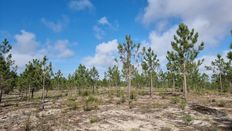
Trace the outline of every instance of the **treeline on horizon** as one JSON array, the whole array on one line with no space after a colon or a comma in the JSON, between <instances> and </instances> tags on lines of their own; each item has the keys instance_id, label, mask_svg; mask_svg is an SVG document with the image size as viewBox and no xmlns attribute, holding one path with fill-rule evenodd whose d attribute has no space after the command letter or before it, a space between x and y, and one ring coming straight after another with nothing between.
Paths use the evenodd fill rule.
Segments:
<instances>
[{"instance_id":1,"label":"treeline on horizon","mask_svg":"<svg viewBox=\"0 0 232 131\"><path fill-rule=\"evenodd\" d=\"M186 24L181 23L178 28L174 36L173 41L171 41L172 50L168 51L166 57L168 61L167 66L167 71L165 72L159 69L160 64L156 54L150 47L141 47L139 43L134 43L132 39L129 35L126 35L125 42L118 44L118 51L119 57L114 60L123 65L121 71L117 65L109 67L103 79L99 79L99 73L95 67L89 68L82 64L80 64L74 73L65 78L60 70L53 72L52 63L48 61L48 59L45 55L42 60L34 59L26 64L24 71L17 75L17 67L12 59L10 52L12 48L7 39L4 39L0 45L0 103L2 100L2 95L10 93L12 91L17 91L21 94L25 94L32 99L34 92L42 89L42 98L46 97L46 92L49 90L69 90L74 89L80 94L84 89L88 89L94 94L98 88L105 87L111 87L118 88L127 86L127 92L130 100L131 94L131 88L140 89L145 87L149 87L149 95L152 96L152 90L159 88L169 88L173 91L178 91L183 92L184 98L187 98L189 90L199 91L206 90L214 90L224 92L232 92L232 51L230 50L227 55L227 60L223 59L219 53L213 62L212 60L211 65L206 67L207 70L211 70L213 74L210 79L206 73L201 73L198 67L202 64L203 60L196 60L197 57L204 48L204 43L197 44L198 43L198 33L193 30L195 29L189 29ZM142 72L138 72L138 64L143 68ZM232 49L232 42L229 48Z\"/></svg>"}]
</instances>

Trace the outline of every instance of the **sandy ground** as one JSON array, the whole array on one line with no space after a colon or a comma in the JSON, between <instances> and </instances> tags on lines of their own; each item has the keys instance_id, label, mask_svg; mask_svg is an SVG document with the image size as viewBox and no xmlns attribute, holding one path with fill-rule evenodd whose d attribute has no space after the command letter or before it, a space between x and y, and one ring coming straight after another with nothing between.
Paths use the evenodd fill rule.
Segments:
<instances>
[{"instance_id":1,"label":"sandy ground","mask_svg":"<svg viewBox=\"0 0 232 131\"><path fill-rule=\"evenodd\" d=\"M0 131L23 131L27 129L30 130L40 131L44 130L49 131L62 131L66 130L73 131L79 130L104 131L111 131L113 130L118 131L122 130L131 131L146 131L151 130L174 131L185 130L189 131L204 130L232 130L232 99L231 95L226 96L214 95L191 95L184 110L181 107L181 102L175 102L175 98L180 98L170 93L166 94L162 93L155 93L151 99L148 95L142 96L138 96L128 107L128 102L120 103L120 98L115 96L111 97L105 96L97 96L102 101L98 103L98 107L88 111L83 111L83 98L73 96L71 100L69 96L62 96L58 98L46 98L45 109L43 111L39 109L40 105L40 100L36 99L30 102L24 101L16 102L13 97L6 100L0 106ZM72 104L76 104L75 106L66 104L72 100Z\"/></svg>"}]
</instances>

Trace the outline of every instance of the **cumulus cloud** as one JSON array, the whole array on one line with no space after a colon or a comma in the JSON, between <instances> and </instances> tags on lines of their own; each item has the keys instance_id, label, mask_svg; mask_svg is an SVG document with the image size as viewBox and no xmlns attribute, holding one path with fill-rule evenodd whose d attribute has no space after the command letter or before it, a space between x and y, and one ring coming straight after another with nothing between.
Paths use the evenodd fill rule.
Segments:
<instances>
[{"instance_id":1,"label":"cumulus cloud","mask_svg":"<svg viewBox=\"0 0 232 131\"><path fill-rule=\"evenodd\" d=\"M115 38L114 40L106 42L100 43L100 44L96 46L96 52L94 56L90 56L86 57L83 59L83 63L87 65L88 66L106 67L110 66L114 64L114 60L116 56L117 50L118 42Z\"/></svg>"},{"instance_id":2,"label":"cumulus cloud","mask_svg":"<svg viewBox=\"0 0 232 131\"><path fill-rule=\"evenodd\" d=\"M47 27L52 30L52 31L57 33L62 31L64 28L69 22L69 18L65 16L62 16L62 19L55 21L50 21L44 18L41 19L41 22Z\"/></svg>"},{"instance_id":3,"label":"cumulus cloud","mask_svg":"<svg viewBox=\"0 0 232 131\"><path fill-rule=\"evenodd\" d=\"M175 18L179 19L193 28L194 28L198 31L200 35L200 39L205 41L208 45L214 45L219 43L219 41L223 39L228 32L228 28L232 28L232 16L230 12L231 12L232 2L231 0L226 0L222 1L218 0L203 0L205 1L197 0L184 0L186 1L178 0L148 0L148 4L146 8L145 7L144 12L142 16L142 20L144 24L158 23L161 21L166 21Z\"/></svg>"},{"instance_id":4,"label":"cumulus cloud","mask_svg":"<svg viewBox=\"0 0 232 131\"><path fill-rule=\"evenodd\" d=\"M20 34L16 34L14 38L15 38L16 43L15 45L15 49L17 49L17 52L24 54L28 54L26 53L32 54L35 50L38 45L39 42L36 39L36 37L34 33L28 32L24 30L22 30L21 29Z\"/></svg>"},{"instance_id":5,"label":"cumulus cloud","mask_svg":"<svg viewBox=\"0 0 232 131\"><path fill-rule=\"evenodd\" d=\"M167 62L166 57L166 52L171 49L171 41L173 40L173 36L178 26L175 21L183 22L188 25L190 29L194 28L199 34L199 42L205 42L205 48L208 49L219 45L224 38L225 38L229 31L232 27L232 16L230 12L232 5L232 0L226 0L222 1L218 0L207 0L203 1L199 0L184 0L186 1L178 0L148 0L147 3L148 3L144 10L140 15L140 19L144 25L151 25L155 24L156 29L149 33L148 41L146 43L147 46L151 46L153 50L156 52L160 61L162 70L167 68L165 66ZM208 64L211 60L215 58L215 56L203 56L207 59L203 64ZM205 69L201 67L201 70Z\"/></svg>"},{"instance_id":6,"label":"cumulus cloud","mask_svg":"<svg viewBox=\"0 0 232 131\"><path fill-rule=\"evenodd\" d=\"M94 7L90 0L71 0L68 5L70 9L79 11L82 10L90 10L94 8Z\"/></svg>"},{"instance_id":7,"label":"cumulus cloud","mask_svg":"<svg viewBox=\"0 0 232 131\"><path fill-rule=\"evenodd\" d=\"M45 55L49 57L50 59L59 58L65 58L70 57L74 55L74 53L68 46L70 42L67 40L58 40L54 42L48 42L45 44L39 44L42 42L40 42L36 39L36 35L34 33L23 30L21 30L19 34L14 35L15 41L16 42L13 46L12 50L12 54L13 60L15 60L16 65L20 68L23 68L26 63L27 63L33 59L39 59L43 57Z\"/></svg>"}]
</instances>

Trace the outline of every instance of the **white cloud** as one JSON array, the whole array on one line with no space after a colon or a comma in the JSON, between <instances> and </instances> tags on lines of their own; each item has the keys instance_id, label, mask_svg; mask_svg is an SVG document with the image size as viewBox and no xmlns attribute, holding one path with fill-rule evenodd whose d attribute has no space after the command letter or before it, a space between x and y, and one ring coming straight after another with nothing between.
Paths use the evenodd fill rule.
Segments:
<instances>
[{"instance_id":1,"label":"white cloud","mask_svg":"<svg viewBox=\"0 0 232 131\"><path fill-rule=\"evenodd\" d=\"M105 33L105 31L101 28L99 26L95 25L93 28L94 33L95 37L99 40L103 39L103 37Z\"/></svg>"},{"instance_id":2,"label":"white cloud","mask_svg":"<svg viewBox=\"0 0 232 131\"><path fill-rule=\"evenodd\" d=\"M70 9L79 11L82 10L89 10L94 8L94 7L90 0L71 0L69 3L69 7Z\"/></svg>"},{"instance_id":3,"label":"white cloud","mask_svg":"<svg viewBox=\"0 0 232 131\"><path fill-rule=\"evenodd\" d=\"M229 30L228 29L232 28L232 17L231 13L232 1L230 0L223 0L225 1L217 0L183 0L148 0L148 5L144 10L144 12L142 16L142 20L144 24L158 23L162 21L172 21L169 19L175 18L179 18L185 23L198 31L200 36L200 39L206 42L208 47L209 46L214 45L219 43L219 41L223 39L228 32Z\"/></svg>"},{"instance_id":4,"label":"white cloud","mask_svg":"<svg viewBox=\"0 0 232 131\"><path fill-rule=\"evenodd\" d=\"M57 20L56 22L50 21L44 18L41 19L41 22L47 27L53 31L57 33L62 31L64 28L69 22L69 18L65 16L64 17L63 15L61 20Z\"/></svg>"},{"instance_id":5,"label":"white cloud","mask_svg":"<svg viewBox=\"0 0 232 131\"><path fill-rule=\"evenodd\" d=\"M142 45L146 47L148 46L152 48L157 55L157 56L160 61L160 63L161 69L165 70L166 68L166 64L167 62L166 57L167 51L172 49L171 44L172 39L173 41L173 37L177 28L177 26L175 26L171 28L165 32L161 33L158 31L154 31L150 32L149 37L147 42L142 42Z\"/></svg>"},{"instance_id":6,"label":"white cloud","mask_svg":"<svg viewBox=\"0 0 232 131\"><path fill-rule=\"evenodd\" d=\"M117 56L117 49L118 43L117 39L114 39L114 40L106 42L101 43L96 46L96 51L94 56L88 56L84 58L83 57L82 63L86 65L88 68L92 68L90 67L95 66L99 72L100 76L100 78L103 78L104 74L104 73L107 69L109 67L117 63L114 61Z\"/></svg>"},{"instance_id":7,"label":"white cloud","mask_svg":"<svg viewBox=\"0 0 232 131\"><path fill-rule=\"evenodd\" d=\"M74 55L74 52L70 49L67 47L69 43L69 41L67 40L57 40L59 41L55 42L55 48L54 49L59 53L57 53L60 58L65 58L70 57Z\"/></svg>"},{"instance_id":8,"label":"white cloud","mask_svg":"<svg viewBox=\"0 0 232 131\"><path fill-rule=\"evenodd\" d=\"M105 16L101 18L98 20L99 25L100 24L105 25L111 25L111 24Z\"/></svg>"},{"instance_id":9,"label":"white cloud","mask_svg":"<svg viewBox=\"0 0 232 131\"><path fill-rule=\"evenodd\" d=\"M106 67L110 66L114 64L114 59L116 58L116 54L117 50L118 42L115 38L114 40L106 42L100 43L100 44L96 46L96 54L94 56L90 56L86 57L83 59L83 63L87 65L88 66Z\"/></svg>"},{"instance_id":10,"label":"white cloud","mask_svg":"<svg viewBox=\"0 0 232 131\"><path fill-rule=\"evenodd\" d=\"M32 54L35 50L37 47L39 42L36 39L36 38L35 34L34 34L30 32L24 31L26 30L22 30L21 29L20 34L16 34L14 37L16 42L14 49L18 50L16 51L23 54Z\"/></svg>"},{"instance_id":11,"label":"white cloud","mask_svg":"<svg viewBox=\"0 0 232 131\"><path fill-rule=\"evenodd\" d=\"M105 34L110 31L113 32L111 31L116 31L119 25L117 23L113 24L106 18L108 17L103 16L105 17L102 17L99 19L97 24L93 26L93 29L95 37L99 40L103 39Z\"/></svg>"},{"instance_id":12,"label":"white cloud","mask_svg":"<svg viewBox=\"0 0 232 131\"><path fill-rule=\"evenodd\" d=\"M13 60L15 60L16 65L21 69L23 69L24 65L26 64L33 59L37 59L41 58L45 55L49 57L49 59L64 58L70 57L74 55L74 53L70 48L69 50L68 44L70 44L71 43L67 40L58 40L55 42L47 42L47 44L40 45L38 44L42 42L37 41L36 36L34 33L25 31L26 30L21 30L19 34L16 34L14 38L16 43L13 46L12 50L12 54Z\"/></svg>"}]
</instances>

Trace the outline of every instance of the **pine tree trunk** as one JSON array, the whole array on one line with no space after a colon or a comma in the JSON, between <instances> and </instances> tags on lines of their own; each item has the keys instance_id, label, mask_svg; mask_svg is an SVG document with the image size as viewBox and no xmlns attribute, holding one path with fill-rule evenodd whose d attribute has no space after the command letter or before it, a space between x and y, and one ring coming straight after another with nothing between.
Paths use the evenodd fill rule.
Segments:
<instances>
[{"instance_id":1,"label":"pine tree trunk","mask_svg":"<svg viewBox=\"0 0 232 131\"><path fill-rule=\"evenodd\" d=\"M34 88L32 88L31 91L31 97L33 100L34 94Z\"/></svg>"},{"instance_id":2,"label":"pine tree trunk","mask_svg":"<svg viewBox=\"0 0 232 131\"><path fill-rule=\"evenodd\" d=\"M129 73L128 80L128 91L129 99L130 101L131 95L131 65L129 65L129 70L128 68Z\"/></svg>"},{"instance_id":3,"label":"pine tree trunk","mask_svg":"<svg viewBox=\"0 0 232 131\"><path fill-rule=\"evenodd\" d=\"M29 101L30 94L29 96L29 94L31 89L30 88L30 83L28 87L28 92L27 101Z\"/></svg>"},{"instance_id":4,"label":"pine tree trunk","mask_svg":"<svg viewBox=\"0 0 232 131\"><path fill-rule=\"evenodd\" d=\"M230 81L229 84L230 89L230 93L232 93L232 81Z\"/></svg>"},{"instance_id":5,"label":"pine tree trunk","mask_svg":"<svg viewBox=\"0 0 232 131\"><path fill-rule=\"evenodd\" d=\"M93 88L92 91L94 95L95 93L95 88L94 90L95 86L95 83L92 88Z\"/></svg>"},{"instance_id":6,"label":"pine tree trunk","mask_svg":"<svg viewBox=\"0 0 232 131\"><path fill-rule=\"evenodd\" d=\"M2 101L2 96L3 92L2 94L2 89L0 87L0 104Z\"/></svg>"},{"instance_id":7,"label":"pine tree trunk","mask_svg":"<svg viewBox=\"0 0 232 131\"><path fill-rule=\"evenodd\" d=\"M221 73L219 74L220 80L220 85L221 93L223 91L222 82L222 78Z\"/></svg>"},{"instance_id":8,"label":"pine tree trunk","mask_svg":"<svg viewBox=\"0 0 232 131\"><path fill-rule=\"evenodd\" d=\"M41 107L43 111L44 109L44 97L45 85L45 77L43 77L43 83L42 96L42 107Z\"/></svg>"},{"instance_id":9,"label":"pine tree trunk","mask_svg":"<svg viewBox=\"0 0 232 131\"><path fill-rule=\"evenodd\" d=\"M174 92L175 90L175 81L174 76L172 80L172 86Z\"/></svg>"},{"instance_id":10,"label":"pine tree trunk","mask_svg":"<svg viewBox=\"0 0 232 131\"><path fill-rule=\"evenodd\" d=\"M150 98L152 95L152 91L153 85L152 72L150 76L151 81L150 92Z\"/></svg>"},{"instance_id":11,"label":"pine tree trunk","mask_svg":"<svg viewBox=\"0 0 232 131\"><path fill-rule=\"evenodd\" d=\"M184 96L187 101L187 86L186 73L186 63L184 61L184 69L183 78L184 76L183 86Z\"/></svg>"},{"instance_id":12,"label":"pine tree trunk","mask_svg":"<svg viewBox=\"0 0 232 131\"><path fill-rule=\"evenodd\" d=\"M48 89L46 89L46 93L45 98L47 98L48 93Z\"/></svg>"}]
</instances>

